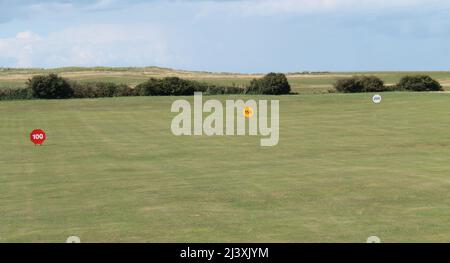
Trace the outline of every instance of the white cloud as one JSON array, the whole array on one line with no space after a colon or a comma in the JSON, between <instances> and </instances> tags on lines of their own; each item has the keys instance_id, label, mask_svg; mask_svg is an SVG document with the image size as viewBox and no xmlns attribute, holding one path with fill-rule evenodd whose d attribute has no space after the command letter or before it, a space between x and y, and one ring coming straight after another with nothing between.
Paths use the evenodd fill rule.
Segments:
<instances>
[{"instance_id":1,"label":"white cloud","mask_svg":"<svg viewBox=\"0 0 450 263\"><path fill-rule=\"evenodd\" d=\"M43 15L52 15L65 12L87 11L92 12L116 9L122 9L124 6L147 2L143 0L82 0L21 0L9 1L11 0L0 0L0 23L8 22L14 19L21 19Z\"/></svg>"},{"instance_id":2,"label":"white cloud","mask_svg":"<svg viewBox=\"0 0 450 263\"><path fill-rule=\"evenodd\" d=\"M417 8L441 8L450 7L450 2L446 0L245 0L243 1L230 1L210 2L205 6L204 13L208 13L214 11L225 11L247 15L272 15L289 13L292 14L304 14L330 12L350 12L358 10L375 11L382 9Z\"/></svg>"},{"instance_id":3,"label":"white cloud","mask_svg":"<svg viewBox=\"0 0 450 263\"><path fill-rule=\"evenodd\" d=\"M51 33L47 36L41 36L29 31L18 33L15 37L0 39L0 65L2 59L14 59L17 67L30 67L35 66L54 67L71 65L72 66L115 65L132 65L136 66L155 65L165 65L173 60L168 48L168 44L164 35L158 28L147 25L93 25L74 27Z\"/></svg>"},{"instance_id":4,"label":"white cloud","mask_svg":"<svg viewBox=\"0 0 450 263\"><path fill-rule=\"evenodd\" d=\"M42 40L42 38L36 34L28 31L24 32L19 32L14 38L0 39L0 57L10 58L14 58L16 61L16 67L30 67L32 64L32 60L33 54L35 50L35 46L39 44Z\"/></svg>"}]
</instances>

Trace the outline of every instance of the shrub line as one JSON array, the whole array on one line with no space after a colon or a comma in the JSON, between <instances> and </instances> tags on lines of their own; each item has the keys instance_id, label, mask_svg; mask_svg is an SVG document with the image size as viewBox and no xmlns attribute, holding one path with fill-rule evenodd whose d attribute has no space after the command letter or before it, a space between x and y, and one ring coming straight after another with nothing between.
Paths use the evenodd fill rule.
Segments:
<instances>
[{"instance_id":1,"label":"shrub line","mask_svg":"<svg viewBox=\"0 0 450 263\"><path fill-rule=\"evenodd\" d=\"M82 83L75 81L70 81L55 74L43 75L35 76L28 80L26 88L14 89L6 89L0 90L0 100L17 100L40 99L58 99L81 98L97 98L114 97L137 96L183 96L192 95L196 92L202 92L206 95L227 94L270 94L274 95L289 94L291 90L285 74L270 73L260 79L254 79L248 87L243 88L232 86L219 86L191 80L182 79L178 77L168 77L160 79L152 78L145 82L138 85L134 88L124 84L117 84L109 82L100 82Z\"/></svg>"}]
</instances>

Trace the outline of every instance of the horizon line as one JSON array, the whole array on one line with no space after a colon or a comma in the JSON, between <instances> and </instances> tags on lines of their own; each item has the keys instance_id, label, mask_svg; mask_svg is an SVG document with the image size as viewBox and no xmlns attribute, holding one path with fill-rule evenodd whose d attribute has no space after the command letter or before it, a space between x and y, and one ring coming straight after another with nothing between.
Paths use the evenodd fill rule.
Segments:
<instances>
[{"instance_id":1,"label":"horizon line","mask_svg":"<svg viewBox=\"0 0 450 263\"><path fill-rule=\"evenodd\" d=\"M74 66L52 67L18 67L0 66L0 70L40 70L49 71L53 70L76 69L108 69L112 70L127 69L149 69L151 68L172 71L198 73L221 74L225 74L229 75L233 74L244 75L262 75L274 72L277 73L282 73L287 75L314 74L350 73L412 73L431 72L435 72L450 73L450 69L448 70L380 70L345 70L341 71L323 70L310 70L288 71L277 71L257 72L247 73L243 72L223 71L194 70L175 68L166 67L160 66Z\"/></svg>"}]
</instances>

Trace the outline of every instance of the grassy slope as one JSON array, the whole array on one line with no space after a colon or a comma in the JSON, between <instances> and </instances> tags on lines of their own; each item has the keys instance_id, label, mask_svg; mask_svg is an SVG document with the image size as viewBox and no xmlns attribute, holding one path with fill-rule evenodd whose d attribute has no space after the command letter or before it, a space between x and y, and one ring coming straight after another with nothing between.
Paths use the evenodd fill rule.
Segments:
<instances>
[{"instance_id":1,"label":"grassy slope","mask_svg":"<svg viewBox=\"0 0 450 263\"><path fill-rule=\"evenodd\" d=\"M448 157L450 147L449 94L388 93L383 95L383 101L379 106L371 103L370 94L334 94L273 97L281 100L281 138L278 147L260 148L258 137L174 137L170 131L171 114L169 108L175 97L146 97L58 101L20 101L0 103L0 168L0 241L35 242L41 241L62 242L70 235L79 235L84 242L140 241L145 242L199 241L300 242L308 241L319 242L364 242L369 235L378 235L384 242L407 241L450 242L450 165ZM43 147L34 147L28 140L28 133L38 126L48 132L48 141Z\"/></svg>"},{"instance_id":2,"label":"grassy slope","mask_svg":"<svg viewBox=\"0 0 450 263\"><path fill-rule=\"evenodd\" d=\"M242 74L220 73L198 72L175 70L155 67L139 68L63 68L47 70L33 69L12 69L10 70L0 69L0 88L13 87L23 87L27 79L36 74L46 74L54 72L70 79L81 81L109 81L117 83L122 83L134 86L152 77L176 76L203 81L215 84L243 86L248 84L252 78L263 76L256 74ZM337 78L363 74L368 75L376 75L383 79L387 84L394 84L403 76L407 74L428 74L440 81L443 86L448 89L450 88L450 72L360 72L356 73L348 72L343 72L339 73L319 74L300 74L294 73L287 75L294 91L304 93L323 93L328 91Z\"/></svg>"}]
</instances>

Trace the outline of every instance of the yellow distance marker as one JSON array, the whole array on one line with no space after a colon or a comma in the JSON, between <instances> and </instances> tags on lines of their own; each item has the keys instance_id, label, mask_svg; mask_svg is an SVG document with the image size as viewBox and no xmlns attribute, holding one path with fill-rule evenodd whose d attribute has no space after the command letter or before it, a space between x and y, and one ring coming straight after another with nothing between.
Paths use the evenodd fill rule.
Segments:
<instances>
[{"instance_id":1,"label":"yellow distance marker","mask_svg":"<svg viewBox=\"0 0 450 263\"><path fill-rule=\"evenodd\" d=\"M254 112L252 108L248 106L244 108L243 112L245 117L247 118L251 118L253 116Z\"/></svg>"}]
</instances>

